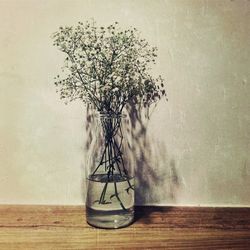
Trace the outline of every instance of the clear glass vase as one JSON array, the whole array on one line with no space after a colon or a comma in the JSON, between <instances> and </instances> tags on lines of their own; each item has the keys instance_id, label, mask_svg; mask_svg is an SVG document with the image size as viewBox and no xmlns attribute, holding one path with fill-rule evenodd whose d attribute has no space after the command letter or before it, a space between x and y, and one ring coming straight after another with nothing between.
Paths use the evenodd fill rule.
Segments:
<instances>
[{"instance_id":1,"label":"clear glass vase","mask_svg":"<svg viewBox=\"0 0 250 250\"><path fill-rule=\"evenodd\" d=\"M89 155L88 163L86 168L87 184L86 209L86 215L87 221L90 225L101 228L119 228L127 226L133 222L134 218L134 167L126 153L130 149L128 140L124 139L123 128L123 124L126 119L126 117L121 114L100 113L100 114L94 117L90 125L93 131L91 140L88 147Z\"/></svg>"}]
</instances>

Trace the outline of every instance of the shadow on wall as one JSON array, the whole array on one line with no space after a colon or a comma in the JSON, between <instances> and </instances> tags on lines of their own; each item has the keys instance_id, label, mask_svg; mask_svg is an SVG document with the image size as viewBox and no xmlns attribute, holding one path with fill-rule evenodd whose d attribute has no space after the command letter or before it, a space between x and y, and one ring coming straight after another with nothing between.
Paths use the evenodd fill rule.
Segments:
<instances>
[{"instance_id":1,"label":"shadow on wall","mask_svg":"<svg viewBox=\"0 0 250 250\"><path fill-rule=\"evenodd\" d=\"M151 204L172 203L176 202L176 196L181 184L176 164L174 159L169 158L165 143L161 140L159 131L159 137L155 138L149 135L147 128L150 120L148 114L144 109L139 109L132 104L127 107L127 119L123 126L124 137L129 139L129 150L125 152L128 158L127 161L135 165L135 203L138 205ZM96 122L94 110L87 106L87 111L85 128L86 132L85 151L86 153L85 158L96 158L95 151L92 147L93 140L96 136ZM87 165L92 161L88 161Z\"/></svg>"},{"instance_id":2,"label":"shadow on wall","mask_svg":"<svg viewBox=\"0 0 250 250\"><path fill-rule=\"evenodd\" d=\"M176 198L177 191L180 185L179 177L176 168L174 159L169 159L165 143L161 139L161 135L159 130L159 137L156 138L149 134L147 129L150 119L151 114L149 115L145 109L139 109L133 105L130 105L127 112L129 117L130 125L127 136L132 136L132 153L131 157L133 157L135 166L136 186L136 205L151 204L159 204L163 201L174 202Z\"/></svg>"}]
</instances>

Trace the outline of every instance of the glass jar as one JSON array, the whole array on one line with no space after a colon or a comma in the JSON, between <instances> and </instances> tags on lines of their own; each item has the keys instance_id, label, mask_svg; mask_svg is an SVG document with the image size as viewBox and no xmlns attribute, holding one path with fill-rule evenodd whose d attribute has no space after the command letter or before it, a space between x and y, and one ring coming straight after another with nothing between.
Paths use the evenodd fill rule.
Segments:
<instances>
[{"instance_id":1,"label":"glass jar","mask_svg":"<svg viewBox=\"0 0 250 250\"><path fill-rule=\"evenodd\" d=\"M93 117L90 126L93 131L91 140L88 146L89 156L88 162L86 170L87 184L86 209L86 215L87 221L90 225L101 228L119 228L127 226L133 222L134 218L134 166L129 158L129 149L130 151L129 141L124 137L123 128L124 121L127 122L125 116L121 114L100 113L100 114Z\"/></svg>"}]
</instances>

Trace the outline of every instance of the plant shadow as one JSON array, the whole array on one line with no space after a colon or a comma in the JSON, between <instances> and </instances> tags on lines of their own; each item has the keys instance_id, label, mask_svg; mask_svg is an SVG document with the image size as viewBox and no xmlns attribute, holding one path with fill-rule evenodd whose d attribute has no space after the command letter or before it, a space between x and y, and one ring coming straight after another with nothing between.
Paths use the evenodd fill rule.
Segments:
<instances>
[{"instance_id":1,"label":"plant shadow","mask_svg":"<svg viewBox=\"0 0 250 250\"><path fill-rule=\"evenodd\" d=\"M138 205L160 205L164 202L168 202L175 203L177 192L181 185L181 182L175 160L169 157L165 143L161 138L159 133L159 138L156 138L149 133L148 124L149 126L150 118L146 110L141 110L130 104L127 111L129 117L130 129L125 130L127 131L126 137L132 137L132 144L129 157L133 159L132 161L135 167L136 190L135 199L135 203Z\"/></svg>"},{"instance_id":2,"label":"plant shadow","mask_svg":"<svg viewBox=\"0 0 250 250\"><path fill-rule=\"evenodd\" d=\"M151 224L155 222L155 217L160 214L161 215L171 211L173 207L169 206L168 207L158 206L135 206L135 215L134 222L138 222L141 224Z\"/></svg>"},{"instance_id":3,"label":"plant shadow","mask_svg":"<svg viewBox=\"0 0 250 250\"><path fill-rule=\"evenodd\" d=\"M127 161L135 167L135 203L136 205L135 220L141 220L142 217L150 219L150 213L166 208L159 207L158 205L175 204L178 192L181 186L181 181L176 163L173 157L169 157L167 150L166 145L159 135L159 138L155 138L149 133L148 126L150 121L150 117L145 109L140 109L131 103L126 110L126 121L123 128L124 137L128 138L129 144L128 150L126 153ZM95 126L92 124L95 122L94 111L88 107L87 112L85 128L86 133L85 152L90 151L92 140L96 135ZM144 208L142 207L146 205L147 206L151 205L152 209L148 207Z\"/></svg>"}]
</instances>

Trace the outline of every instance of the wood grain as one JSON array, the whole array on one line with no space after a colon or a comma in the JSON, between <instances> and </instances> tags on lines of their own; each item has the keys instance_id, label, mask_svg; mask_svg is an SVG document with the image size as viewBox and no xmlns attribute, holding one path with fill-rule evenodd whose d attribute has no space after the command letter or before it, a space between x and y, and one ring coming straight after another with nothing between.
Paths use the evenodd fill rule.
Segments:
<instances>
[{"instance_id":1,"label":"wood grain","mask_svg":"<svg viewBox=\"0 0 250 250\"><path fill-rule=\"evenodd\" d=\"M129 227L116 230L109 230L92 228L85 222L85 211L83 206L28 206L22 205L12 206L2 205L0 208L0 249L6 250L19 249L45 249L47 250L54 249L144 249L250 249L250 208L209 208L187 207L136 207L136 222Z\"/></svg>"}]
</instances>

